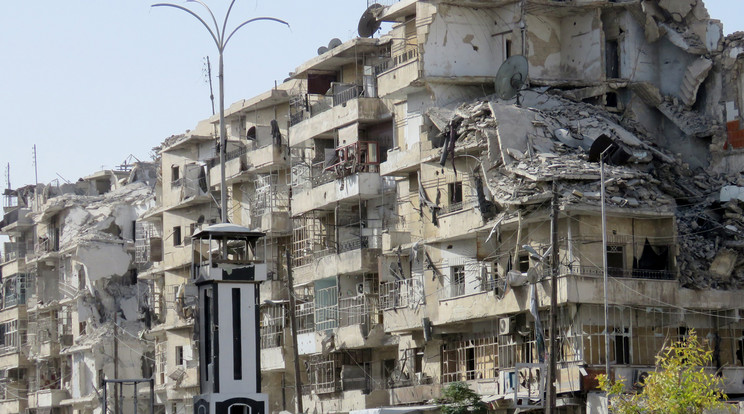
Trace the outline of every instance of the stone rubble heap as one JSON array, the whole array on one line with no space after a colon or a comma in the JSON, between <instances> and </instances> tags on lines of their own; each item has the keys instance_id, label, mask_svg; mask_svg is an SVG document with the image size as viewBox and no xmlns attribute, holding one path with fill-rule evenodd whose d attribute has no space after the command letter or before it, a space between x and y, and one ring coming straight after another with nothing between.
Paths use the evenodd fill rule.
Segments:
<instances>
[{"instance_id":1,"label":"stone rubble heap","mask_svg":"<svg viewBox=\"0 0 744 414\"><path fill-rule=\"evenodd\" d=\"M681 286L700 290L705 288L726 289L744 287L744 200L735 200L722 204L719 199L720 189L727 184L744 185L744 180L737 176L714 176L701 169L691 169L679 156L659 147L638 124L590 104L572 102L548 92L523 97L523 106L519 107L494 99L463 103L455 109L433 108L426 113L434 125L445 136L450 125L458 125L455 154L472 153L474 147L481 150L480 161L487 178L486 183L493 201L501 211L508 211L548 202L551 196L552 180L558 180L562 204L581 204L600 208L599 163L590 159L590 147L601 135L607 135L627 152L629 160L618 165L605 164L607 206L626 209L631 216L634 209L675 215L678 228L678 248L676 262ZM670 101L680 119L697 119L696 113ZM529 120L529 125L515 125L513 115ZM713 123L704 125L710 130L718 127ZM517 143L512 147L503 147L507 143Z\"/></svg>"}]
</instances>

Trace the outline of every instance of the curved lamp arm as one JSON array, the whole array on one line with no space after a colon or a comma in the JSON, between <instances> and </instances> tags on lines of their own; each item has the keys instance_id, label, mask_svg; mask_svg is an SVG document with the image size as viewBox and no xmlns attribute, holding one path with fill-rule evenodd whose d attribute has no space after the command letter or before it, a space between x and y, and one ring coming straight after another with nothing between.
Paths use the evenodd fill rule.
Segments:
<instances>
[{"instance_id":1,"label":"curved lamp arm","mask_svg":"<svg viewBox=\"0 0 744 414\"><path fill-rule=\"evenodd\" d=\"M256 17L258 18L253 18L246 21L237 26L231 33L224 42L225 47L229 41L236 32L241 28L246 25L255 21L265 20L278 22L290 27L289 23L283 20L277 18L269 17Z\"/></svg>"},{"instance_id":2,"label":"curved lamp arm","mask_svg":"<svg viewBox=\"0 0 744 414\"><path fill-rule=\"evenodd\" d=\"M194 12L189 9L185 7L173 4L167 3L158 3L150 6L153 7L172 7L177 9L182 10L188 13L200 21L208 31L212 37L219 51L223 50L222 46L215 35L213 31L203 19Z\"/></svg>"},{"instance_id":3,"label":"curved lamp arm","mask_svg":"<svg viewBox=\"0 0 744 414\"><path fill-rule=\"evenodd\" d=\"M203 1L199 0L186 0L186 2L194 2L199 4L203 6L207 11L210 15L214 24L214 27L216 32L216 36L219 40L220 43L222 43L222 34L224 31L224 29L221 33L220 30L217 20L215 16L211 10Z\"/></svg>"}]
</instances>

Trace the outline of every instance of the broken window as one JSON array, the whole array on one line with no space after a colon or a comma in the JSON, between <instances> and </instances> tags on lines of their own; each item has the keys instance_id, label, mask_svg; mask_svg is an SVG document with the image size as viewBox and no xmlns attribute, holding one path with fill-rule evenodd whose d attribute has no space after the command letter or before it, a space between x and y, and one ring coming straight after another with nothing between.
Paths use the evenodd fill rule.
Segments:
<instances>
[{"instance_id":1,"label":"broken window","mask_svg":"<svg viewBox=\"0 0 744 414\"><path fill-rule=\"evenodd\" d=\"M441 361L442 383L470 380L479 380L496 378L498 373L498 353L496 336L487 336L483 337L474 337L447 342L441 348Z\"/></svg>"},{"instance_id":2,"label":"broken window","mask_svg":"<svg viewBox=\"0 0 744 414\"><path fill-rule=\"evenodd\" d=\"M181 227L176 225L173 229L172 238L173 236L173 246L181 246L182 244L181 231Z\"/></svg>"},{"instance_id":3,"label":"broken window","mask_svg":"<svg viewBox=\"0 0 744 414\"><path fill-rule=\"evenodd\" d=\"M448 183L449 205L449 211L456 211L462 209L463 199L463 190L462 181L457 181L459 182Z\"/></svg>"}]
</instances>

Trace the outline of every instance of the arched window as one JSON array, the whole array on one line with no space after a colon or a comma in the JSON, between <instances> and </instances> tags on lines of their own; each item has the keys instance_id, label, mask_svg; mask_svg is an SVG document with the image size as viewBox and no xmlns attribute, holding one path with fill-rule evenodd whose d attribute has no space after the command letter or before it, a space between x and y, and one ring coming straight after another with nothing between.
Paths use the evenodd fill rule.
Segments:
<instances>
[{"instance_id":1,"label":"arched window","mask_svg":"<svg viewBox=\"0 0 744 414\"><path fill-rule=\"evenodd\" d=\"M251 409L252 408L247 405L243 404L234 404L230 406L228 410L228 414L251 414Z\"/></svg>"}]
</instances>

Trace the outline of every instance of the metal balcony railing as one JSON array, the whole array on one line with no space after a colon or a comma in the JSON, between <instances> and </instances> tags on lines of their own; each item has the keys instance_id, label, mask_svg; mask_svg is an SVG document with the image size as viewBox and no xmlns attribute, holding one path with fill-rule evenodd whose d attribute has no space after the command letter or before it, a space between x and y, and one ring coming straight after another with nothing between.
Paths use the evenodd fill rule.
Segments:
<instances>
[{"instance_id":1,"label":"metal balcony railing","mask_svg":"<svg viewBox=\"0 0 744 414\"><path fill-rule=\"evenodd\" d=\"M340 298L338 302L339 326L341 327L358 325L362 327L363 333L366 335L369 331L379 321L379 300L377 295L359 295L354 297Z\"/></svg>"},{"instance_id":2,"label":"metal balcony railing","mask_svg":"<svg viewBox=\"0 0 744 414\"><path fill-rule=\"evenodd\" d=\"M343 253L356 250L365 249L369 247L369 241L368 237L361 237L356 239L339 242L338 253Z\"/></svg>"},{"instance_id":3,"label":"metal balcony railing","mask_svg":"<svg viewBox=\"0 0 744 414\"><path fill-rule=\"evenodd\" d=\"M676 272L668 270L656 270L634 269L614 268L608 267L608 275L612 277L635 278L644 279L667 280L672 280L676 279ZM560 270L561 275L575 275L580 276L603 277L604 273L602 267L592 266L566 265L561 265ZM550 271L546 270L545 275L550 276Z\"/></svg>"},{"instance_id":4,"label":"metal balcony railing","mask_svg":"<svg viewBox=\"0 0 744 414\"><path fill-rule=\"evenodd\" d=\"M375 74L379 76L381 74L385 72L407 63L418 59L418 48L414 46L408 46L404 51L396 54L387 59L381 63L375 66Z\"/></svg>"},{"instance_id":5,"label":"metal balcony railing","mask_svg":"<svg viewBox=\"0 0 744 414\"><path fill-rule=\"evenodd\" d=\"M379 143L371 141L359 141L354 143L339 147L335 150L335 162L324 169L324 171L331 171L335 173L337 179L360 172L376 172L379 167L380 162L379 149Z\"/></svg>"},{"instance_id":6,"label":"metal balcony railing","mask_svg":"<svg viewBox=\"0 0 744 414\"><path fill-rule=\"evenodd\" d=\"M390 310L412 306L416 306L423 303L424 295L423 283L418 277L409 279L397 280L383 283L380 287L380 305L382 310Z\"/></svg>"}]
</instances>

